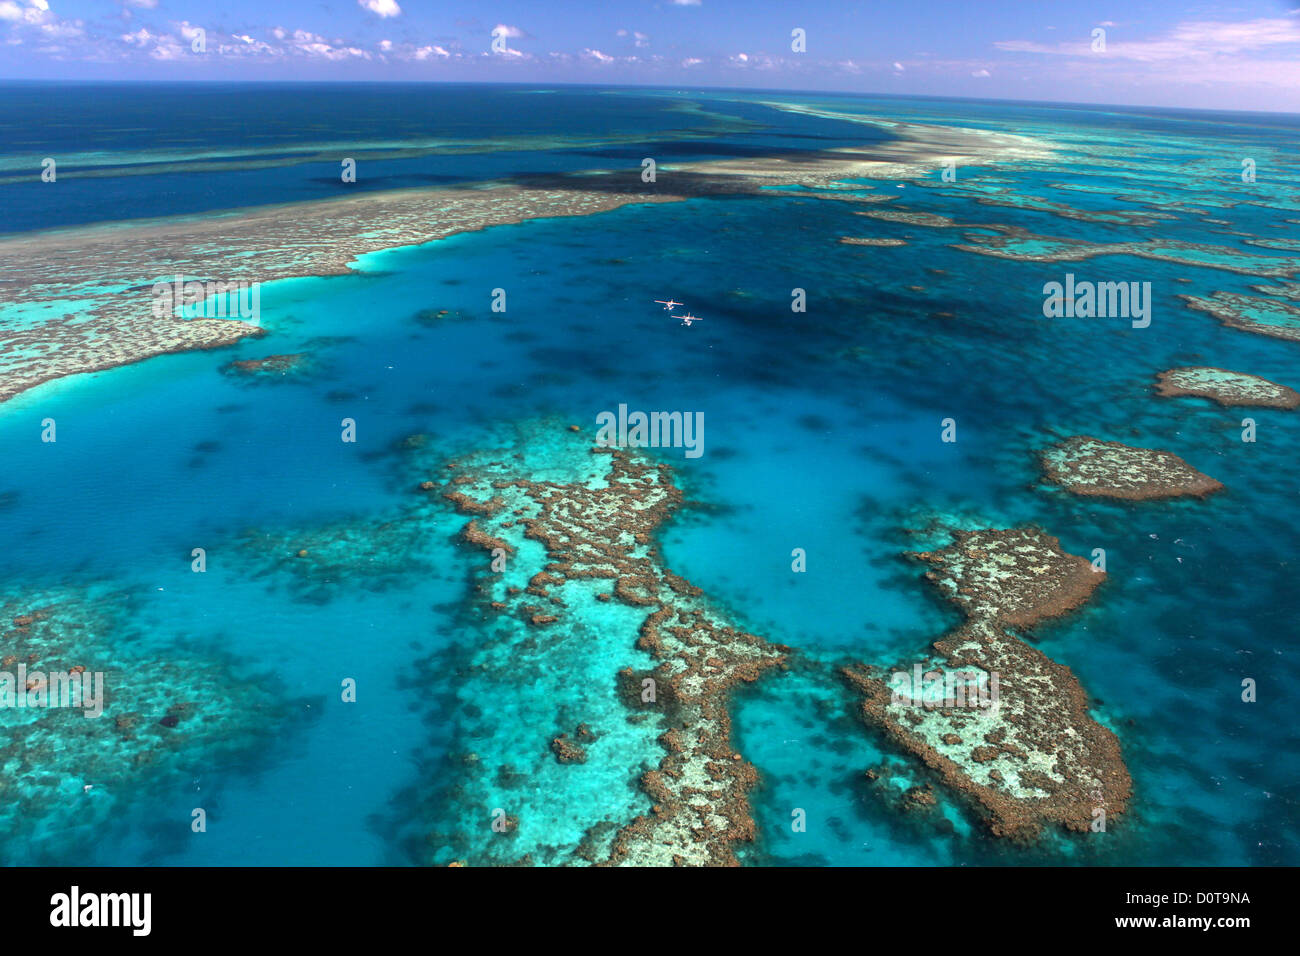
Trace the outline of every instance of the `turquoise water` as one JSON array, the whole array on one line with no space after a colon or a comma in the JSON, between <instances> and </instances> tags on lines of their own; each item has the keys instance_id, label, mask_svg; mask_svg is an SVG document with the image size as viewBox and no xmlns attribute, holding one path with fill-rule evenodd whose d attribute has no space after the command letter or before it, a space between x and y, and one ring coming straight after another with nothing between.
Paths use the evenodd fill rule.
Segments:
<instances>
[{"instance_id":1,"label":"turquoise water","mask_svg":"<svg viewBox=\"0 0 1300 956\"><path fill-rule=\"evenodd\" d=\"M1299 386L1294 344L1227 329L1175 296L1247 291L1264 280L1202 264L1113 255L1073 262L1022 262L953 249L966 232L871 220L861 204L769 195L626 207L600 216L521 223L365 257L351 276L286 280L262 288L262 322L271 336L219 351L175 355L43 386L0 407L0 577L8 594L55 586L129 597L129 645L150 658L198 658L221 670L218 691L251 739L232 751L192 747L156 772L113 782L114 813L95 823L96 841L64 839L97 791L46 795L9 822L45 860L68 863L301 864L444 863L477 853L494 807L528 804L512 854L571 845L593 821L648 810L636 778L659 754L653 733L626 727L613 692L618 668L645 665L628 607L592 603L579 620L593 640L537 645L467 612L480 554L455 538L466 519L414 490L437 462L512 437L516 423L593 429L598 412L619 407L703 411L705 454L662 451L692 503L663 532L664 560L755 633L796 649L794 664L737 694L734 743L762 774L752 800L760 831L744 862L847 865L977 863L1296 864L1295 597L1289 565L1296 547L1295 413L1152 397L1155 372L1190 363L1220 366ZM942 823L914 819L864 782L864 768L892 761L902 779L924 779L917 766L863 727L834 669L848 659L887 664L913 655L958 621L900 553L913 545L903 530L936 513L997 526L1038 521L1075 555L1106 548L1109 579L1084 608L1034 634L1044 652L1073 670L1120 741L1135 784L1130 814L1099 842L1051 836L1032 849L998 846L942 795ZM890 206L1085 243L1181 241L1251 252L1243 237L1295 235L1274 207L1244 202L1214 209L1232 228L1211 227L1189 212L1149 226L1067 219L1047 211L977 203L980 182L1090 212L1152 208L1117 199L1113 173L1072 167L1100 127L1117 130L1107 150L1158 164L1148 183L1165 201L1240 194L1232 159L1245 143L1262 158L1298 144L1294 126L1283 131L1131 114L1113 128L1111 114L838 99L834 107L1030 132L1071 144L1059 163L963 170L959 184L870 184L903 195ZM1036 450L1071 433L1171 450L1227 486L1210 500L1128 504L1071 497L1040 483ZM1042 286L1070 270L1081 278L1152 282L1154 321L1141 331L1122 319L1043 319ZM301 351L311 358L300 374L258 380L222 372L230 360ZM600 736L588 765L558 766L547 747L554 734L586 719ZM684 329L650 301L671 293L707 320ZM907 239L900 248L843 245L841 235ZM1240 702L1241 678L1259 681L1259 703ZM844 121L797 117L799 131L824 123L842 136ZM789 114L747 106L781 132ZM1188 182L1162 171L1219 164ZM58 421L58 443L40 442L41 419ZM807 289L808 312L790 312L792 288ZM508 288L508 312L490 311L494 287ZM1259 423L1256 444L1239 440L1244 416ZM957 420L957 443L939 441L942 419ZM806 549L807 572L791 573L791 549ZM357 443L340 442L342 419L356 420ZM207 833L191 832L193 808L207 810ZM207 551L206 573L190 571L195 547ZM468 752L501 762L467 771ZM339 699L344 679L356 680L356 703ZM793 810L807 811L807 832L791 831Z\"/></svg>"}]
</instances>

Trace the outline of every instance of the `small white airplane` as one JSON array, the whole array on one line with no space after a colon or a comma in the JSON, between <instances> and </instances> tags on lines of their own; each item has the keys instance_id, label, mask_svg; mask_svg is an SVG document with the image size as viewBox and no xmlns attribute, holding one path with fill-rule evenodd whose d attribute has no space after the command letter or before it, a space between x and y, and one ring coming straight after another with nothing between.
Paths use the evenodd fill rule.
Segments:
<instances>
[{"instance_id":1,"label":"small white airplane","mask_svg":"<svg viewBox=\"0 0 1300 956\"><path fill-rule=\"evenodd\" d=\"M688 327L695 321L703 321L701 317L696 317L689 313L681 317L682 319L682 325Z\"/></svg>"},{"instance_id":2,"label":"small white airplane","mask_svg":"<svg viewBox=\"0 0 1300 956\"><path fill-rule=\"evenodd\" d=\"M653 300L658 304L664 305L665 309L671 311L674 307L684 304L671 299L669 300Z\"/></svg>"}]
</instances>

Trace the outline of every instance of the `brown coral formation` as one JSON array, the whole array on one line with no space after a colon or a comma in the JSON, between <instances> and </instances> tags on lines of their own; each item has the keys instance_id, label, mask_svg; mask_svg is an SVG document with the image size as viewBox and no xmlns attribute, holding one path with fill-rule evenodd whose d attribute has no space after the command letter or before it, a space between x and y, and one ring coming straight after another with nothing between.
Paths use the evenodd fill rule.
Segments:
<instances>
[{"instance_id":1,"label":"brown coral formation","mask_svg":"<svg viewBox=\"0 0 1300 956\"><path fill-rule=\"evenodd\" d=\"M1034 528L957 533L949 548L913 555L934 567L928 576L966 616L965 623L933 645L936 656L888 675L862 664L844 668L843 675L864 695L863 720L924 761L947 784L967 799L997 836L1028 842L1048 823L1083 832L1125 813L1132 786L1115 735L1091 718L1087 697L1072 672L1025 642L1016 631L1066 611L1083 601L1104 577L1081 558L1062 552L1056 539ZM992 701L922 703L925 692L912 675L940 684L949 676L998 678ZM930 802L919 794L910 799L923 804Z\"/></svg>"},{"instance_id":2,"label":"brown coral formation","mask_svg":"<svg viewBox=\"0 0 1300 956\"><path fill-rule=\"evenodd\" d=\"M878 247L899 247L908 245L906 240L895 238L848 237L848 236L839 238L840 243L845 244Z\"/></svg>"},{"instance_id":3,"label":"brown coral formation","mask_svg":"<svg viewBox=\"0 0 1300 956\"><path fill-rule=\"evenodd\" d=\"M585 763L587 759L587 754L586 750L569 738L567 734L561 734L551 741L551 749L559 763L565 764L580 763Z\"/></svg>"},{"instance_id":4,"label":"brown coral formation","mask_svg":"<svg viewBox=\"0 0 1300 956\"><path fill-rule=\"evenodd\" d=\"M476 520L472 520L462 529L461 536L466 542L493 552L499 549L507 554L511 554L515 551L506 541L483 531Z\"/></svg>"},{"instance_id":5,"label":"brown coral formation","mask_svg":"<svg viewBox=\"0 0 1300 956\"><path fill-rule=\"evenodd\" d=\"M236 360L229 363L226 367L229 371L237 372L247 375L286 375L300 368L305 358L304 353L289 353L272 355L257 359Z\"/></svg>"},{"instance_id":6,"label":"brown coral formation","mask_svg":"<svg viewBox=\"0 0 1300 956\"><path fill-rule=\"evenodd\" d=\"M1187 396L1208 398L1223 406L1251 406L1293 409L1300 406L1300 392L1260 377L1212 367L1183 367L1160 372L1157 377L1157 394L1163 397L1178 397Z\"/></svg>"},{"instance_id":7,"label":"brown coral formation","mask_svg":"<svg viewBox=\"0 0 1300 956\"><path fill-rule=\"evenodd\" d=\"M1084 436L1074 436L1043 451L1041 461L1047 479L1061 485L1072 493L1083 496L1100 496L1131 500L1143 500L1187 496L1203 497L1224 488L1220 482L1198 471L1177 455L1166 451L1134 447Z\"/></svg>"},{"instance_id":8,"label":"brown coral formation","mask_svg":"<svg viewBox=\"0 0 1300 956\"><path fill-rule=\"evenodd\" d=\"M1300 342L1300 306L1281 299L1251 296L1227 292L1216 292L1204 298L1187 295L1179 296L1189 308L1209 314L1227 327L1266 336ZM1260 290L1276 292L1288 297L1294 297L1293 292L1281 290L1294 288L1295 283L1287 283L1280 289L1264 286L1255 286Z\"/></svg>"},{"instance_id":9,"label":"brown coral formation","mask_svg":"<svg viewBox=\"0 0 1300 956\"><path fill-rule=\"evenodd\" d=\"M908 556L924 561L933 567L924 576L939 587L967 616L985 608L1001 624L1016 627L1029 627L1043 619L1062 615L1084 603L1104 577L1084 558L1063 552L1058 539L1031 527L1002 530L954 531L951 546L936 551L908 552Z\"/></svg>"},{"instance_id":10,"label":"brown coral formation","mask_svg":"<svg viewBox=\"0 0 1300 956\"><path fill-rule=\"evenodd\" d=\"M702 599L698 588L664 568L652 537L669 513L682 504L681 491L673 484L671 469L615 449L593 448L590 453L605 469L603 487L537 481L488 472L466 474L463 462L451 469L470 482L448 481L443 495L464 511L482 516L486 499L503 500L498 517L479 517L479 521L499 521L503 517L523 525L525 536L544 544L548 559L543 576L534 576L527 591L545 590L546 619L563 622L565 607L562 596L572 583L596 579L613 582L612 599L646 611L637 644L659 661L651 672L637 676L630 669L617 675L631 707L661 716L666 729L659 739L667 752L656 768L644 774L641 783L654 802L653 810L619 829L600 851L584 844L590 862L609 865L735 865L733 844L754 835L747 795L757 778L756 769L737 754L730 740L729 691L736 683L756 680L764 670L779 664L787 650L725 623ZM506 591L504 598L487 605L500 613L527 613L537 621L538 597ZM563 734L551 742L558 760L576 760L580 748ZM581 726L574 734L578 740L591 731Z\"/></svg>"}]
</instances>

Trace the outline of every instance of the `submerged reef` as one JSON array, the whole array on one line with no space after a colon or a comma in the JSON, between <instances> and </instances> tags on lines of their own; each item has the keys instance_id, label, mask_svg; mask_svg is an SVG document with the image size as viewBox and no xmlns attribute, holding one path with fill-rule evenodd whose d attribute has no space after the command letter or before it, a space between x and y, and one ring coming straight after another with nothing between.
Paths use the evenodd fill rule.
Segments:
<instances>
[{"instance_id":1,"label":"submerged reef","mask_svg":"<svg viewBox=\"0 0 1300 956\"><path fill-rule=\"evenodd\" d=\"M893 202L899 198L895 195L877 194L863 192L875 188L865 184L845 184L829 183L827 189L818 190L801 187L770 186L765 188L765 195L786 196L792 198L837 201L855 203L873 204Z\"/></svg>"},{"instance_id":2,"label":"submerged reef","mask_svg":"<svg viewBox=\"0 0 1300 956\"><path fill-rule=\"evenodd\" d=\"M569 455L567 468L539 467L523 453L466 456L447 464L448 481L421 484L421 490L438 494L472 517L463 530L462 540L503 560L525 563L526 587L513 586L505 573L484 574L477 587L488 611L540 634L577 629L595 606L624 607L626 666L609 674L610 686L620 694L625 722L652 721L659 729L659 763L639 776L644 800L653 806L629 821L592 820L578 844L567 848L563 862L603 865L736 865L733 843L753 839L755 829L746 795L757 779L756 769L732 748L728 701L731 688L781 664L789 648L770 644L728 622L697 588L665 567L653 536L668 516L684 504L669 467L621 450L597 447L556 426ZM556 736L545 745L568 773L587 771L590 733L580 728L572 737ZM629 781L637 776L636 754L621 754ZM619 635L613 634L613 649L592 647L592 654L618 655ZM633 666L647 657L655 664L649 669ZM526 812L519 811L519 828L529 826Z\"/></svg>"},{"instance_id":3,"label":"submerged reef","mask_svg":"<svg viewBox=\"0 0 1300 956\"><path fill-rule=\"evenodd\" d=\"M1224 487L1220 482L1200 472L1171 452L1135 447L1085 436L1074 436L1043 451L1041 461L1046 477L1074 494L1140 500L1188 496L1203 497Z\"/></svg>"},{"instance_id":4,"label":"submerged reef","mask_svg":"<svg viewBox=\"0 0 1300 956\"><path fill-rule=\"evenodd\" d=\"M1224 292L1217 292L1206 298L1183 295L1179 297L1192 309L1210 314L1225 326L1257 334L1300 342L1300 306L1275 299Z\"/></svg>"},{"instance_id":5,"label":"submerged reef","mask_svg":"<svg viewBox=\"0 0 1300 956\"><path fill-rule=\"evenodd\" d=\"M1273 295L1296 300L1300 300L1300 282L1279 282L1274 285L1261 284L1250 287L1255 291L1267 295ZM1300 223L1300 219L1295 222Z\"/></svg>"},{"instance_id":6,"label":"submerged reef","mask_svg":"<svg viewBox=\"0 0 1300 956\"><path fill-rule=\"evenodd\" d=\"M1194 396L1208 398L1223 406L1255 406L1292 409L1300 405L1300 392L1257 376L1213 367L1179 367L1162 372L1157 375L1157 394L1164 397Z\"/></svg>"},{"instance_id":7,"label":"submerged reef","mask_svg":"<svg viewBox=\"0 0 1300 956\"><path fill-rule=\"evenodd\" d=\"M1079 262L1101 256L1126 255L1179 265L1204 267L1260 277L1287 278L1297 270L1297 261L1292 258L1258 255L1230 247L1171 240L1151 240L1099 243L1062 237L1038 235L1019 227L980 225L981 229L996 229L1001 235L966 234L964 243L953 244L952 248L973 253L1024 262Z\"/></svg>"},{"instance_id":8,"label":"submerged reef","mask_svg":"<svg viewBox=\"0 0 1300 956\"><path fill-rule=\"evenodd\" d=\"M0 595L0 669L5 685L4 706L0 706L0 816L5 833L34 833L30 839L9 842L0 854L3 863L40 863L45 852L40 833L64 843L80 827L98 835L122 814L123 806L143 787L159 783L192 766L220 764L221 756L264 746L268 735L282 732L286 711L255 683L237 678L221 661L190 657L157 658L151 654L130 652L130 611L127 597L113 593L94 596L73 588ZM188 832L190 819L185 815L174 821L177 833ZM62 690L62 674L76 678L68 695Z\"/></svg>"},{"instance_id":9,"label":"submerged reef","mask_svg":"<svg viewBox=\"0 0 1300 956\"><path fill-rule=\"evenodd\" d=\"M1057 539L1035 528L953 531L948 547L909 555L933 566L926 576L965 615L965 622L933 645L936 654L887 672L860 663L843 669L842 674L863 696L861 718L906 750L921 758L946 784L968 799L994 835L1026 842L1037 837L1046 823L1083 833L1124 813L1133 788L1115 735L1091 717L1087 696L1068 667L1058 664L1026 642L1019 631L1081 605L1105 577L1083 558L1063 552ZM927 804L933 796L921 791L914 799Z\"/></svg>"},{"instance_id":10,"label":"submerged reef","mask_svg":"<svg viewBox=\"0 0 1300 956\"><path fill-rule=\"evenodd\" d=\"M277 354L255 359L235 360L224 366L223 370L229 374L238 374L255 380L266 379L279 379L303 371L307 363L306 353L291 353L289 354Z\"/></svg>"},{"instance_id":11,"label":"submerged reef","mask_svg":"<svg viewBox=\"0 0 1300 956\"><path fill-rule=\"evenodd\" d=\"M895 238L846 237L841 237L839 241L844 244L881 247L898 247L908 245L907 241Z\"/></svg>"},{"instance_id":12,"label":"submerged reef","mask_svg":"<svg viewBox=\"0 0 1300 956\"><path fill-rule=\"evenodd\" d=\"M978 180L967 180L960 183L939 185L924 181L916 182L914 186L935 190L946 196L961 197L973 197L979 205L1048 212L1058 217L1086 222L1107 223L1149 227L1177 218L1174 214L1160 211L1136 212L1121 209L1089 210L1070 206L1041 197L1018 192L1012 186L1000 185L1002 181L985 175Z\"/></svg>"},{"instance_id":13,"label":"submerged reef","mask_svg":"<svg viewBox=\"0 0 1300 956\"><path fill-rule=\"evenodd\" d=\"M952 228L958 225L955 220L948 216L934 213L897 209L881 209L877 210L862 211L854 214L887 222L933 228Z\"/></svg>"},{"instance_id":14,"label":"submerged reef","mask_svg":"<svg viewBox=\"0 0 1300 956\"><path fill-rule=\"evenodd\" d=\"M341 583L377 592L429 571L429 562L424 553L427 531L412 514L397 513L382 520L352 519L301 526L249 529L240 535L240 546L251 571L273 588L283 583L295 599L311 603L329 603Z\"/></svg>"}]
</instances>

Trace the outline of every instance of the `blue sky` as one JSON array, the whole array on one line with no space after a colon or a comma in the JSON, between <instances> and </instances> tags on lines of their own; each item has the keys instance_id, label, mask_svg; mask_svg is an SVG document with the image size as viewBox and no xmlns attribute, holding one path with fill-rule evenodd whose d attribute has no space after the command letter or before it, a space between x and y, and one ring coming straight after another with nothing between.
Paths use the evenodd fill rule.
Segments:
<instances>
[{"instance_id":1,"label":"blue sky","mask_svg":"<svg viewBox=\"0 0 1300 956\"><path fill-rule=\"evenodd\" d=\"M457 3L428 0L0 0L0 77L31 79L240 80L408 80L762 87L1300 112L1300 13L1295 2L1279 0L1203 3L1156 0L908 0L779 2L760 0L469 0ZM795 29L805 31L805 51L793 50ZM1104 31L1104 50L1095 41L1096 30Z\"/></svg>"}]
</instances>

